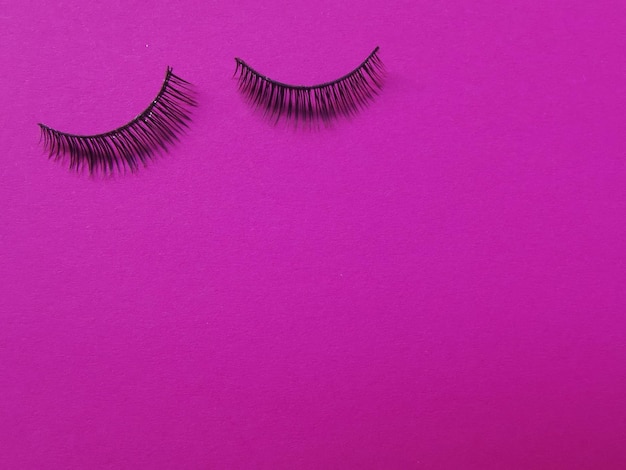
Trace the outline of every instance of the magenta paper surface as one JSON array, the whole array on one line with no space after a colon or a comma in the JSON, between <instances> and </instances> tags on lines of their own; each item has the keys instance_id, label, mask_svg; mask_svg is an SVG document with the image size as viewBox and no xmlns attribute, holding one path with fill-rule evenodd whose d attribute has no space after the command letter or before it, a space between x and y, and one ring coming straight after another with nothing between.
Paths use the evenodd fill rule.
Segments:
<instances>
[{"instance_id":1,"label":"magenta paper surface","mask_svg":"<svg viewBox=\"0 0 626 470\"><path fill-rule=\"evenodd\" d=\"M243 1L57 2L4 0L0 6L0 469L626 469L626 58L626 4L622 1ZM157 94L167 66L197 86L199 104L189 133L166 156L136 174L106 179L75 175L43 155L37 122L71 133L99 133L121 126L143 110ZM379 98L355 118L313 133L268 125L238 94L233 74L236 56L278 81L309 85L338 78L359 64L378 44L389 78Z\"/></svg>"}]
</instances>

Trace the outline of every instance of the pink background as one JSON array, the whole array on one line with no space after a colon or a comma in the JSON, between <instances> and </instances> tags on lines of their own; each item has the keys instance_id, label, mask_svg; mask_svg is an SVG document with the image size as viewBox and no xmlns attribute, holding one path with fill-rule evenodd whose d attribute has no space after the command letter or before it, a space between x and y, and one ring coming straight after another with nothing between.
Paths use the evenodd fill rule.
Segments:
<instances>
[{"instance_id":1,"label":"pink background","mask_svg":"<svg viewBox=\"0 0 626 470\"><path fill-rule=\"evenodd\" d=\"M626 138L626 7L623 1L344 1L80 1L2 0L0 7L0 468L5 469L347 469L626 469ZM200 104L190 132L170 154L136 175L90 180L46 159L39 144L38 121L71 133L101 133L127 122L148 105L160 87L167 65L198 87ZM270 127L239 97L233 77L235 55L279 81L309 84L334 79L355 67L378 44L390 77L380 98L356 118L317 133Z\"/></svg>"}]
</instances>

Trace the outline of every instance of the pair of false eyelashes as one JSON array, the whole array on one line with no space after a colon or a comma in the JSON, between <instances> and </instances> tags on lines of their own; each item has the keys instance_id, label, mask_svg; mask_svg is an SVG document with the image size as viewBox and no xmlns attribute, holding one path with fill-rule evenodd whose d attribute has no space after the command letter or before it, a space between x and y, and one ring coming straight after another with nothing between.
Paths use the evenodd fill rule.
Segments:
<instances>
[{"instance_id":1,"label":"pair of false eyelashes","mask_svg":"<svg viewBox=\"0 0 626 470\"><path fill-rule=\"evenodd\" d=\"M172 68L168 67L163 85L156 97L146 109L130 122L112 131L95 135L77 135L58 131L40 123L43 143L49 157L57 161L68 159L70 169L78 171L85 169L90 173L111 173L122 170L136 171L140 165L145 165L176 142L191 122L191 110L198 105L192 84L174 74ZM326 124L341 116L352 116L367 104L383 86L384 68L379 56L377 47L356 69L334 81L311 86L298 86L281 83L259 73L242 60L236 57L236 73L239 89L253 106L262 109L264 115L275 122L283 119L310 123L322 121Z\"/></svg>"}]
</instances>

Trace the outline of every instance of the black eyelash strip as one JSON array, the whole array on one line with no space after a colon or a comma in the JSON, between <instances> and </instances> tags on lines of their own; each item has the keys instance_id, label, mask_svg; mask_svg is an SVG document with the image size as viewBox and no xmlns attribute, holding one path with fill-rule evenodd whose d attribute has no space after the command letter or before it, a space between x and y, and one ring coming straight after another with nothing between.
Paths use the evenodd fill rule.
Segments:
<instances>
[{"instance_id":1,"label":"black eyelash strip","mask_svg":"<svg viewBox=\"0 0 626 470\"><path fill-rule=\"evenodd\" d=\"M167 151L169 146L175 142L188 126L191 114L191 108L196 106L195 93L191 84L174 74L171 67L168 67L162 88L147 109L130 122L112 131L95 135L77 135L60 132L40 123L43 141L49 157L57 161L69 157L69 168L78 171L86 166L90 174L101 172L106 173L128 169L133 172L138 169L140 163L145 165L161 151Z\"/></svg>"},{"instance_id":2,"label":"black eyelash strip","mask_svg":"<svg viewBox=\"0 0 626 470\"><path fill-rule=\"evenodd\" d=\"M339 116L351 116L368 104L382 87L384 76L384 65L378 56L379 46L353 71L334 81L312 86L297 86L281 83L262 75L237 57L235 75L237 76L239 89L255 107L262 107L264 115L277 122L282 118L293 119L297 124L298 120L311 123L320 119L327 124Z\"/></svg>"}]
</instances>

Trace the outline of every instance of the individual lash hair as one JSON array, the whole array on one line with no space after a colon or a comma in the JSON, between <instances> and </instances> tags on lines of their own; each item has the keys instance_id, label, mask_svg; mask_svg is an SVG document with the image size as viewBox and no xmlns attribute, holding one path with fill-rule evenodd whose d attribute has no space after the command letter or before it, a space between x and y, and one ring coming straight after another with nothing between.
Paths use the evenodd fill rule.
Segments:
<instances>
[{"instance_id":1,"label":"individual lash hair","mask_svg":"<svg viewBox=\"0 0 626 470\"><path fill-rule=\"evenodd\" d=\"M49 157L56 161L69 159L69 168L79 172L86 168L91 175L96 173L111 174L115 172L128 170L135 172L141 163L145 166L161 152L167 152L170 146L179 140L179 136L185 131L191 118L191 109L197 105L193 86L185 80L174 74L172 67L167 67L165 78L159 93L146 109L131 121L115 130L95 135L76 135L59 131L39 123L43 141Z\"/></svg>"},{"instance_id":2,"label":"individual lash hair","mask_svg":"<svg viewBox=\"0 0 626 470\"><path fill-rule=\"evenodd\" d=\"M264 115L276 123L283 118L298 123L298 121L310 124L321 121L327 125L340 116L350 117L366 106L380 91L383 85L385 73L384 66L378 55L379 47L376 47L370 55L357 67L347 74L333 81L311 86L299 86L282 83L261 74L239 58L235 58L236 64L235 76L237 77L239 89L253 106L262 110Z\"/></svg>"}]
</instances>

